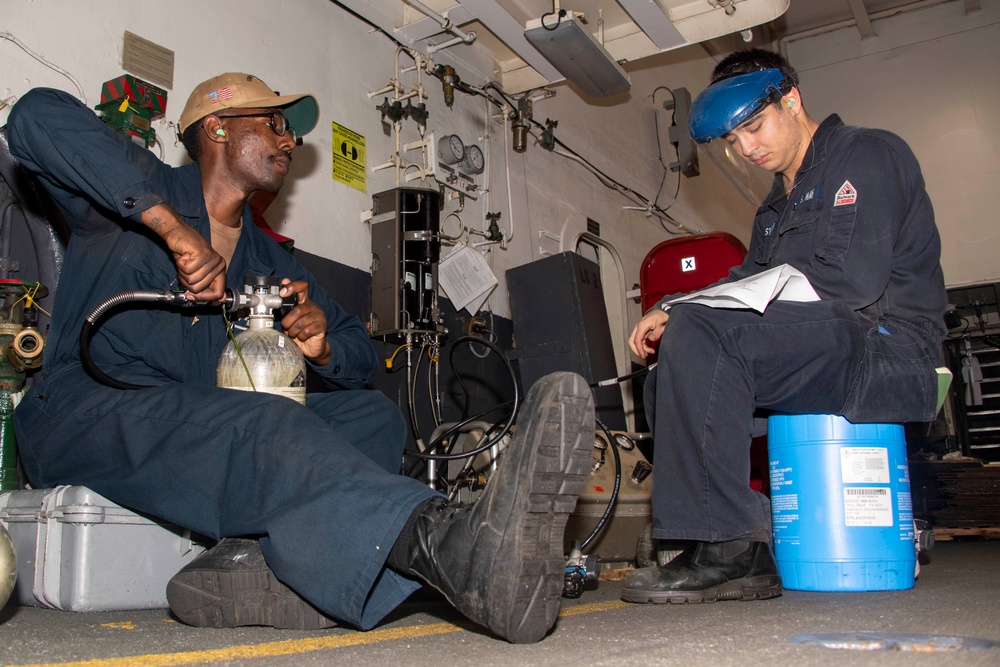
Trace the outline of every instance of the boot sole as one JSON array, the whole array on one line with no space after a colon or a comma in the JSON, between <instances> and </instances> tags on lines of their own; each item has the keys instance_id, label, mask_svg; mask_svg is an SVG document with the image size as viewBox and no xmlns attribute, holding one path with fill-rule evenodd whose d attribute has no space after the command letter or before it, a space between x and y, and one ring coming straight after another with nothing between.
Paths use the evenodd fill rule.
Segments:
<instances>
[{"instance_id":1,"label":"boot sole","mask_svg":"<svg viewBox=\"0 0 1000 667\"><path fill-rule=\"evenodd\" d=\"M524 426L518 425L523 439L516 451L508 451L504 456L517 456L518 460L508 462L516 483L511 487L516 498L504 530L502 553L505 559L494 561L487 613L493 620L487 627L512 643L531 643L541 640L555 623L560 608L565 570L564 529L588 478L594 429L593 396L585 380L574 373L555 373L540 380L533 389L535 400L528 399L533 411Z\"/></svg>"},{"instance_id":2,"label":"boot sole","mask_svg":"<svg viewBox=\"0 0 1000 667\"><path fill-rule=\"evenodd\" d=\"M621 597L623 601L644 604L693 604L732 600L744 601L768 599L779 596L783 591L780 575L766 575L735 580L702 590L688 591L656 591L629 589L624 590Z\"/></svg>"},{"instance_id":3,"label":"boot sole","mask_svg":"<svg viewBox=\"0 0 1000 667\"><path fill-rule=\"evenodd\" d=\"M247 626L267 626L284 629L314 630L332 627L337 625L279 581L268 568L234 571L207 569L183 569L168 582L167 598L172 612L184 623L192 626L217 628Z\"/></svg>"}]
</instances>

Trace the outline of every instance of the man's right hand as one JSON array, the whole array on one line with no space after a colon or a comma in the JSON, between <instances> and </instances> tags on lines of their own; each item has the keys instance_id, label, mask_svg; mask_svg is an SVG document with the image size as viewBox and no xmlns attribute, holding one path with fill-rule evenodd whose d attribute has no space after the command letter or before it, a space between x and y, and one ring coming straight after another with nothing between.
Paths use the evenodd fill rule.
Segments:
<instances>
[{"instance_id":1,"label":"man's right hand","mask_svg":"<svg viewBox=\"0 0 1000 667\"><path fill-rule=\"evenodd\" d=\"M655 308L642 317L632 331L628 341L631 349L638 357L645 359L657 350L664 328L669 317L667 313L659 309Z\"/></svg>"},{"instance_id":2,"label":"man's right hand","mask_svg":"<svg viewBox=\"0 0 1000 667\"><path fill-rule=\"evenodd\" d=\"M223 299L226 283L226 262L212 247L204 237L186 223L167 204L158 204L143 212L141 221L162 238L173 255L178 272L180 285L188 291L187 298L191 300L206 301L217 301Z\"/></svg>"}]
</instances>

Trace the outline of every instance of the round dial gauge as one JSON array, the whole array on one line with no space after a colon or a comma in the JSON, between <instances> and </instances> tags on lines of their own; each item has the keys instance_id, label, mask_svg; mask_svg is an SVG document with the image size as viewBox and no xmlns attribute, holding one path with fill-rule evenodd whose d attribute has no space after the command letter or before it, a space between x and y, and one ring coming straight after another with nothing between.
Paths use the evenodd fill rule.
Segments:
<instances>
[{"instance_id":1,"label":"round dial gauge","mask_svg":"<svg viewBox=\"0 0 1000 667\"><path fill-rule=\"evenodd\" d=\"M461 139L455 133L441 138L438 143L438 158L440 162L449 165L453 165L462 161L466 156L466 149Z\"/></svg>"},{"instance_id":2,"label":"round dial gauge","mask_svg":"<svg viewBox=\"0 0 1000 667\"><path fill-rule=\"evenodd\" d=\"M623 434L615 434L615 441L620 449L624 451L631 451L636 446L633 440L627 436Z\"/></svg>"},{"instance_id":3,"label":"round dial gauge","mask_svg":"<svg viewBox=\"0 0 1000 667\"><path fill-rule=\"evenodd\" d=\"M602 437L596 436L594 443L594 448L598 450L604 450L608 448L608 444Z\"/></svg>"},{"instance_id":4,"label":"round dial gauge","mask_svg":"<svg viewBox=\"0 0 1000 667\"><path fill-rule=\"evenodd\" d=\"M465 154L464 158L459 165L459 169L465 173L475 175L484 172L485 162L483 151L477 146L474 145L465 147Z\"/></svg>"}]
</instances>

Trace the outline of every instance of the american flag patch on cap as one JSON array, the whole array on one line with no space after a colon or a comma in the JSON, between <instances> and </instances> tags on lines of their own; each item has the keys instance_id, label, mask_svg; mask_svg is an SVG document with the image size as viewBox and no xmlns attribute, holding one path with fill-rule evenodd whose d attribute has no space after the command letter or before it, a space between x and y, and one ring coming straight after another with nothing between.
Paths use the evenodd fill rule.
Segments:
<instances>
[{"instance_id":1,"label":"american flag patch on cap","mask_svg":"<svg viewBox=\"0 0 1000 667\"><path fill-rule=\"evenodd\" d=\"M212 100L213 105L221 100L226 100L232 98L232 93L231 88L227 87L215 91L209 92L209 96Z\"/></svg>"}]
</instances>

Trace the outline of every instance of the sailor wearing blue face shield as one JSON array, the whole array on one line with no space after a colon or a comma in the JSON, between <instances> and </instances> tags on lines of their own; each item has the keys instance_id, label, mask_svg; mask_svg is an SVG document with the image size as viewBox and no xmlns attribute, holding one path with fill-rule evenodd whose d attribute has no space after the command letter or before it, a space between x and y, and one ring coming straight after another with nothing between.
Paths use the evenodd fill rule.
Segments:
<instances>
[{"instance_id":1,"label":"sailor wearing blue face shield","mask_svg":"<svg viewBox=\"0 0 1000 667\"><path fill-rule=\"evenodd\" d=\"M782 586L770 547L770 513L767 499L749 487L751 420L756 410L842 415L855 422L931 421L936 411L935 367L939 365L946 295L939 261L940 241L918 163L905 142L889 132L845 125L835 113L818 124L805 112L795 70L779 55L755 48L727 56L713 71L712 84L695 99L690 112L690 133L718 163L743 169L726 175L745 186L752 174L771 172L770 192L759 203L747 256L722 282L738 280L787 263L807 276L821 300L807 303L773 301L763 312L711 308L696 304L665 305L671 294L645 314L630 334L629 347L643 360L657 353L659 364L647 379L645 405L654 436L653 537L692 542L669 564L638 569L628 577L622 599L633 602L707 602L732 599L767 599L781 594Z\"/></svg>"}]
</instances>

